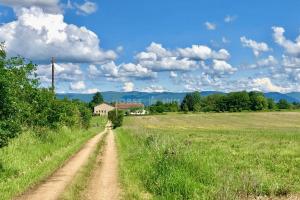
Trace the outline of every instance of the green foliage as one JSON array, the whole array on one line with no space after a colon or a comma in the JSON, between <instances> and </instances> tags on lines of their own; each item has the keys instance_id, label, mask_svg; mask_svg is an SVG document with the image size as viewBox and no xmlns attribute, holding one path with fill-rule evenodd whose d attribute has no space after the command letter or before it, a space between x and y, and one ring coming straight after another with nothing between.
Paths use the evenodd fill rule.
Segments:
<instances>
[{"instance_id":1,"label":"green foliage","mask_svg":"<svg viewBox=\"0 0 300 200\"><path fill-rule=\"evenodd\" d=\"M113 128L121 127L123 123L124 113L122 110L111 110L113 111L109 111L108 114L108 119L112 122Z\"/></svg>"},{"instance_id":2,"label":"green foliage","mask_svg":"<svg viewBox=\"0 0 300 200\"><path fill-rule=\"evenodd\" d=\"M150 113L156 113L173 112L177 112L179 111L179 107L178 102L174 101L173 101L169 103L164 103L161 101L157 101L156 103L150 106L149 106L148 110L149 108Z\"/></svg>"},{"instance_id":3,"label":"green foliage","mask_svg":"<svg viewBox=\"0 0 300 200\"><path fill-rule=\"evenodd\" d=\"M249 110L250 104L250 99L249 94L245 91L241 92L232 92L227 95L228 110L231 112L239 112L245 110Z\"/></svg>"},{"instance_id":4,"label":"green foliage","mask_svg":"<svg viewBox=\"0 0 300 200\"><path fill-rule=\"evenodd\" d=\"M268 110L272 110L276 109L276 105L273 99L267 99L263 93L254 91L250 92L242 91L240 92L233 92L226 94L215 94L209 95L205 97L200 98L197 92L196 93L188 94L186 95L181 104L181 111L185 112L192 111L196 112L200 111L207 112L238 112L251 110L254 111ZM297 104L292 106L285 104L288 102L281 102L281 109L293 108L297 110Z\"/></svg>"},{"instance_id":5,"label":"green foliage","mask_svg":"<svg viewBox=\"0 0 300 200\"><path fill-rule=\"evenodd\" d=\"M102 94L99 92L97 92L93 97L90 103L89 104L90 109L93 111L94 107L104 102L104 100Z\"/></svg>"},{"instance_id":6,"label":"green foliage","mask_svg":"<svg viewBox=\"0 0 300 200\"><path fill-rule=\"evenodd\" d=\"M271 110L275 110L276 108L276 104L274 100L275 99L269 98L267 99L268 105L268 109Z\"/></svg>"},{"instance_id":7,"label":"green foliage","mask_svg":"<svg viewBox=\"0 0 300 200\"><path fill-rule=\"evenodd\" d=\"M268 100L265 98L263 93L259 92L251 92L249 93L250 101L250 109L254 111L263 110L269 109L268 108Z\"/></svg>"},{"instance_id":8,"label":"green foliage","mask_svg":"<svg viewBox=\"0 0 300 200\"><path fill-rule=\"evenodd\" d=\"M277 107L280 109L290 109L291 108L291 104L290 103L289 104L287 100L283 99L279 100L279 102L277 103Z\"/></svg>"},{"instance_id":9,"label":"green foliage","mask_svg":"<svg viewBox=\"0 0 300 200\"><path fill-rule=\"evenodd\" d=\"M188 111L199 112L201 109L201 97L200 93L196 91L197 92L190 93L185 96L182 102L180 108L181 106L181 110L184 110L184 108L188 107Z\"/></svg>"},{"instance_id":10,"label":"green foliage","mask_svg":"<svg viewBox=\"0 0 300 200\"><path fill-rule=\"evenodd\" d=\"M8 137L9 133L8 131L3 131L5 130L0 129L0 147L3 147L8 145L9 135Z\"/></svg>"},{"instance_id":11,"label":"green foliage","mask_svg":"<svg viewBox=\"0 0 300 200\"><path fill-rule=\"evenodd\" d=\"M8 144L8 140L17 136L22 132L22 129L33 127L36 131L52 128L59 128L63 126L72 127L89 127L89 121L91 118L91 113L87 111L88 106L78 102L73 102L66 99L62 100L57 100L52 90L39 87L39 82L35 74L36 66L32 62L26 63L24 59L20 57L6 58L6 54L2 43L0 46L0 127L1 131L0 136L0 148Z\"/></svg>"}]
</instances>

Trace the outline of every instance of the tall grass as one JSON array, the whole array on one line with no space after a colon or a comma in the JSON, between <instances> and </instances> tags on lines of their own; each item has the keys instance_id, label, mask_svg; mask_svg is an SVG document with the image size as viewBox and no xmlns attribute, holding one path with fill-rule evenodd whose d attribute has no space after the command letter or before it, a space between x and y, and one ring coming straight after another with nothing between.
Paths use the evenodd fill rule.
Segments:
<instances>
[{"instance_id":1,"label":"tall grass","mask_svg":"<svg viewBox=\"0 0 300 200\"><path fill-rule=\"evenodd\" d=\"M42 134L41 133L37 134L32 131L21 134L18 138L12 140L8 147L0 148L0 199L9 199L23 192L30 187L36 184L51 174L56 169L63 165L66 160L81 148L84 143L98 132L102 131L107 120L103 118L93 118L92 128L88 130L72 130L67 128L63 128L56 132L46 132Z\"/></svg>"},{"instance_id":2,"label":"tall grass","mask_svg":"<svg viewBox=\"0 0 300 200\"><path fill-rule=\"evenodd\" d=\"M124 199L230 199L242 199L260 196L284 196L300 192L300 132L299 128L300 120L300 113L241 113L237 114L213 114L153 116L140 118L126 118L124 127L118 129L117 139L120 157L120 169L121 179L124 189Z\"/></svg>"}]
</instances>

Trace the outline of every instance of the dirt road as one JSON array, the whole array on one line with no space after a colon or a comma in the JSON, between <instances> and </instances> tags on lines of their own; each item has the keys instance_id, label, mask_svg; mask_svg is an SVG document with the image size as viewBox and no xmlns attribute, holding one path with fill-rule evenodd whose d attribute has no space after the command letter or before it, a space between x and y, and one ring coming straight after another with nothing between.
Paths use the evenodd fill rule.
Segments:
<instances>
[{"instance_id":1,"label":"dirt road","mask_svg":"<svg viewBox=\"0 0 300 200\"><path fill-rule=\"evenodd\" d=\"M97 167L93 173L92 178L87 189L87 193L86 195L89 200L115 200L119 199L120 190L118 180L118 163L117 152L113 130L109 129L108 134L106 138L106 144L105 149L102 156L98 156Z\"/></svg>"},{"instance_id":2,"label":"dirt road","mask_svg":"<svg viewBox=\"0 0 300 200\"><path fill-rule=\"evenodd\" d=\"M107 130L107 127L102 133L98 134L87 142L82 149L71 158L62 168L58 169L55 173L42 183L34 188L30 190L21 196L16 198L16 200L56 200L62 194L66 187L72 180L81 167L86 163L88 159L90 154L95 150L97 144L101 139L104 134Z\"/></svg>"}]
</instances>

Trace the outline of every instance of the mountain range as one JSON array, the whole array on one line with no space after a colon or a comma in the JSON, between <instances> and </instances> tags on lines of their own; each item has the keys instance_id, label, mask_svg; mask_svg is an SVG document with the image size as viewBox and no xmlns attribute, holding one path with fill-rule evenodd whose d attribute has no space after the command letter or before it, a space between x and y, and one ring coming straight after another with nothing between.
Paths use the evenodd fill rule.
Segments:
<instances>
[{"instance_id":1,"label":"mountain range","mask_svg":"<svg viewBox=\"0 0 300 200\"><path fill-rule=\"evenodd\" d=\"M155 92L151 93L134 91L132 92L122 92L108 91L106 92L100 92L103 96L105 102L138 102L142 103L146 105L150 105L154 103L159 100L164 102L168 102L175 101L181 102L184 97L187 93L161 92L162 93ZM268 98L273 98L277 103L280 99L284 99L291 103L296 102L300 103L300 92L296 92L286 93L285 94L276 92L269 92L264 94ZM74 99L78 99L85 102L90 102L94 94L72 93L57 93L57 97L61 99L65 98ZM224 92L210 91L204 91L200 93L203 96L207 96L211 94L221 94Z\"/></svg>"}]
</instances>

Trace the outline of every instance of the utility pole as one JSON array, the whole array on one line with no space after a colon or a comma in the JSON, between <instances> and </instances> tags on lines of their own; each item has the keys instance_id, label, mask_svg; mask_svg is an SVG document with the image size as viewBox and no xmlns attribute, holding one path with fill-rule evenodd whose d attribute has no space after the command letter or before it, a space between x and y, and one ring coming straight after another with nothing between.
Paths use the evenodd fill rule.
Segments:
<instances>
[{"instance_id":1,"label":"utility pole","mask_svg":"<svg viewBox=\"0 0 300 200\"><path fill-rule=\"evenodd\" d=\"M117 108L115 109L116 113L115 112L116 116L117 117L118 110L117 112L118 106L118 101L116 101L115 107Z\"/></svg>"},{"instance_id":2,"label":"utility pole","mask_svg":"<svg viewBox=\"0 0 300 200\"><path fill-rule=\"evenodd\" d=\"M52 91L55 92L55 81L54 83L55 79L54 80L55 73L55 68L54 63L55 61L53 56L51 60L52 66Z\"/></svg>"}]
</instances>

